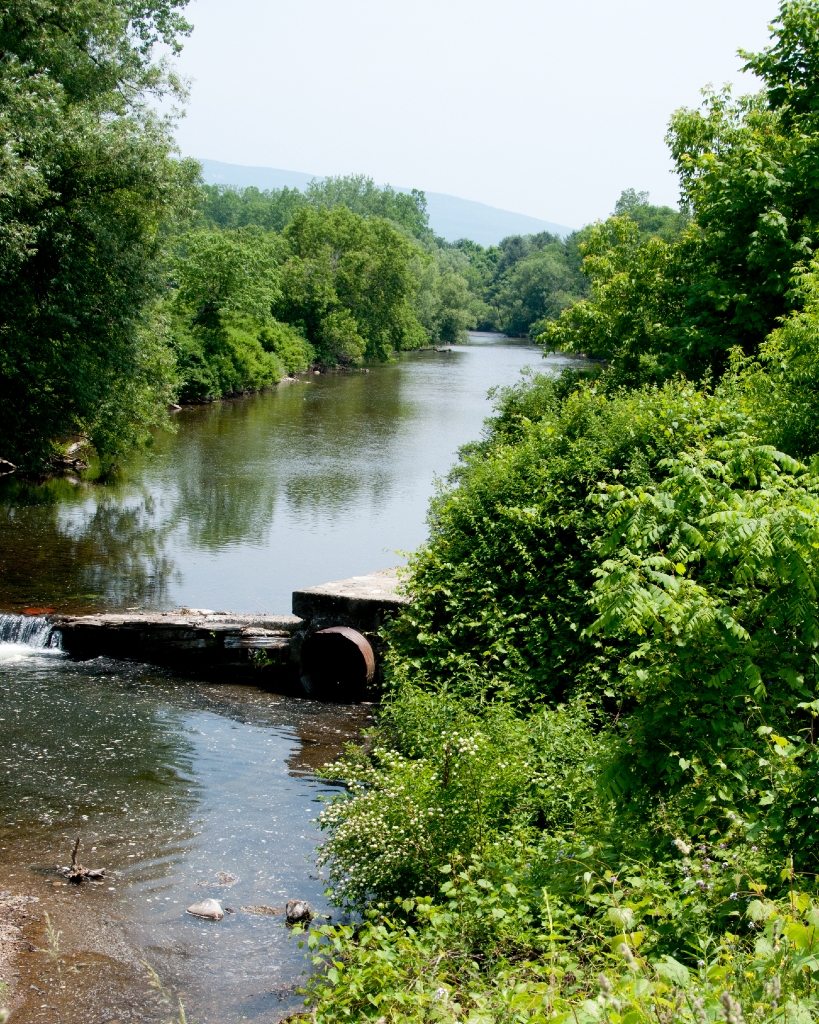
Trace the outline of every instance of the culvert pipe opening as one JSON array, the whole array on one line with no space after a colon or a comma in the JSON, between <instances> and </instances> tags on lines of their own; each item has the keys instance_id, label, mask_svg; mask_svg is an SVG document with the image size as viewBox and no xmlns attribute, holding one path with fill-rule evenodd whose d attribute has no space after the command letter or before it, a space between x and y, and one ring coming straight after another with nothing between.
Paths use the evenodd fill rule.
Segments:
<instances>
[{"instance_id":1,"label":"culvert pipe opening","mask_svg":"<svg viewBox=\"0 0 819 1024\"><path fill-rule=\"evenodd\" d=\"M372 646L366 638L356 630L346 626L336 626L314 632L305 639L301 653L301 682L306 694L316 699L346 703L364 699L373 682L375 673L375 658Z\"/></svg>"}]
</instances>

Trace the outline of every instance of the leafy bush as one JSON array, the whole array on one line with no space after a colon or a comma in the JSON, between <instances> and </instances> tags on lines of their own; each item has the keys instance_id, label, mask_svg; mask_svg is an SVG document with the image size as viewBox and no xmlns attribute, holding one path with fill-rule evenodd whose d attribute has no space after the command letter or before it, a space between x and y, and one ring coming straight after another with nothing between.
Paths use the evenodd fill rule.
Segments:
<instances>
[{"instance_id":1,"label":"leafy bush","mask_svg":"<svg viewBox=\"0 0 819 1024\"><path fill-rule=\"evenodd\" d=\"M664 475L663 460L748 423L747 416L720 395L709 394L683 382L608 395L592 384L582 384L563 398L564 384L536 375L526 398L520 389L502 393L497 427L483 444L469 449L451 484L434 500L430 516L430 542L410 559L412 608L390 631L392 665L419 685L444 683L462 693L505 692L515 701L545 696L558 700L586 678L596 693L603 690L619 659L616 652L582 635L595 618L588 601L597 562L594 546L605 530L605 510L593 498L606 483L640 486Z\"/></svg>"},{"instance_id":2,"label":"leafy bush","mask_svg":"<svg viewBox=\"0 0 819 1024\"><path fill-rule=\"evenodd\" d=\"M206 402L225 396L256 390L278 382L284 374L284 367L274 353L266 352L256 332L234 326L209 331L197 329L178 334L175 340L175 349L178 369L182 380L179 390L179 400L186 402Z\"/></svg>"},{"instance_id":3,"label":"leafy bush","mask_svg":"<svg viewBox=\"0 0 819 1024\"><path fill-rule=\"evenodd\" d=\"M813 259L807 268L799 268L792 283L794 295L798 295L802 309L783 319L778 327L764 340L756 360L742 360L736 352L732 374L738 398L751 408L760 433L780 449L798 458L811 458L819 449L819 267Z\"/></svg>"},{"instance_id":4,"label":"leafy bush","mask_svg":"<svg viewBox=\"0 0 819 1024\"><path fill-rule=\"evenodd\" d=\"M401 899L369 910L361 926L325 926L312 931L307 941L322 972L315 975L309 993L317 1021L328 1024L348 1020L423 1022L464 1020L477 1024L496 1022L636 1022L784 1021L809 1023L819 1012L819 1000L811 975L819 969L819 908L809 895L792 890L778 900L770 899L727 843L693 850L678 842L675 858L651 870L639 864L624 865L623 877L597 871L592 850L565 857L563 876L572 883L559 892L549 885L538 888L520 858L515 870L480 861L444 863L441 870L445 879L436 897Z\"/></svg>"},{"instance_id":5,"label":"leafy bush","mask_svg":"<svg viewBox=\"0 0 819 1024\"><path fill-rule=\"evenodd\" d=\"M712 394L677 380L629 392L575 376L560 382L540 376L500 394L499 415L433 504L431 542L410 561L413 605L388 627L390 690L369 755L361 751L328 770L349 787L321 816L336 900L375 910L360 936L342 929L324 934L342 953L313 993L327 1021L373 1009L374 1018L436 1020L469 1010L476 1019L634 1019L713 1019L730 1004L757 1011L780 985L781 1019L808 1020L819 920L808 895L793 894L790 910L773 904L796 888L796 873L814 871L817 820L816 586L819 521L815 479L809 468L754 437L750 393L734 376ZM378 980L372 967L383 956L395 973ZM436 874L449 872L441 904ZM391 918L378 900L400 900Z\"/></svg>"},{"instance_id":6,"label":"leafy bush","mask_svg":"<svg viewBox=\"0 0 819 1024\"><path fill-rule=\"evenodd\" d=\"M607 509L607 531L595 546L599 559L591 605L599 615L585 633L616 643L623 653L616 682L632 705L627 719L629 747L620 753L636 784L667 792L696 780L686 791L687 805L714 798L705 778L712 764L719 770L721 803L749 815L756 804L771 828L773 792L785 793L785 780L771 781L783 759L772 755L771 732L793 734L791 742L777 736L773 744L802 746L799 708L815 699L815 651L819 637L816 588L819 581L819 500L816 480L802 464L740 434L683 453L659 466L668 473L659 484L635 488L609 483L595 501Z\"/></svg>"},{"instance_id":7,"label":"leafy bush","mask_svg":"<svg viewBox=\"0 0 819 1024\"><path fill-rule=\"evenodd\" d=\"M175 239L172 260L175 290L166 304L180 379L179 394L183 401L202 401L264 387L278 381L286 370L305 369L312 358L312 350L297 333L274 320L269 310L278 292L279 245L274 238L251 228L234 231L194 231Z\"/></svg>"},{"instance_id":8,"label":"leafy bush","mask_svg":"<svg viewBox=\"0 0 819 1024\"><path fill-rule=\"evenodd\" d=\"M386 731L367 757L353 751L348 758L327 768L328 772L346 782L348 797L332 801L319 817L321 827L330 833L321 853L321 863L329 863L337 900L363 906L371 896L434 893L440 864L455 855L471 859L514 840L520 829L533 823L542 828L574 827L576 819L594 820L596 805L590 752L597 746L581 707L542 712L527 722L516 717L512 708L496 702L477 714L457 700L406 689L390 703L381 727Z\"/></svg>"},{"instance_id":9,"label":"leafy bush","mask_svg":"<svg viewBox=\"0 0 819 1024\"><path fill-rule=\"evenodd\" d=\"M273 322L260 330L258 337L260 343L266 352L273 353L281 363L287 373L292 375L308 368L315 360L316 355L315 350L299 331L289 325L277 322Z\"/></svg>"},{"instance_id":10,"label":"leafy bush","mask_svg":"<svg viewBox=\"0 0 819 1024\"><path fill-rule=\"evenodd\" d=\"M310 991L315 1021L605 1021L611 1024L819 1020L819 906L816 901L819 827L819 601L819 445L817 437L817 264L800 262L812 246L819 1L784 0L770 49L747 60L766 83L762 95L734 104L727 95L708 97L704 114L676 114L671 138L694 217L649 214L632 195L615 218L589 232L586 262L595 291L546 331L563 345L614 358L612 366L552 379L538 374L503 392L482 440L469 446L431 506L429 542L411 559L405 588L414 601L386 627L388 689L370 750L353 752L327 771L349 786L321 815L335 898L363 911L361 925L318 929L309 939L318 963L327 966ZM681 368L701 376L699 387L677 375ZM728 372L713 384L709 372L727 364Z\"/></svg>"}]
</instances>

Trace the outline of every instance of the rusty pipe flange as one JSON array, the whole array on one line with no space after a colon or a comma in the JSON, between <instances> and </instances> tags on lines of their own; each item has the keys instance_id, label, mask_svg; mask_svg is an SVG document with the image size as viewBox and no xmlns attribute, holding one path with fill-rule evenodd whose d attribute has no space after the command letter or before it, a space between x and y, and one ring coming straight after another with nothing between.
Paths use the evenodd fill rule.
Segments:
<instances>
[{"instance_id":1,"label":"rusty pipe flange","mask_svg":"<svg viewBox=\"0 0 819 1024\"><path fill-rule=\"evenodd\" d=\"M369 641L357 630L344 626L335 626L316 631L305 638L301 650L301 683L306 694L317 699L342 702L353 702L363 699L373 682L375 674L375 654Z\"/></svg>"}]
</instances>

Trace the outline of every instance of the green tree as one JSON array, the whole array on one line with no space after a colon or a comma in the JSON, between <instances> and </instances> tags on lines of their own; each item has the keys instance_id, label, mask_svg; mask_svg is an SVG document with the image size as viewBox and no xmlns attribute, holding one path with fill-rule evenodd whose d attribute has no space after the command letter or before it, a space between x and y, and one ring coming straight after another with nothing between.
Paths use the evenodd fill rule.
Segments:
<instances>
[{"instance_id":1,"label":"green tree","mask_svg":"<svg viewBox=\"0 0 819 1024\"><path fill-rule=\"evenodd\" d=\"M161 246L161 225L192 201L196 164L172 159L171 123L155 115L143 100L148 93L180 95L178 82L150 57L157 42L178 50L180 36L189 31L175 0L135 3L118 0L12 0L0 14L0 383L0 454L15 464L32 467L43 463L54 441L78 431L90 435L104 455L146 436L148 426L162 418L172 383L172 363L156 349L157 337L149 331L150 305L162 284L157 256ZM122 416L128 380L131 390L130 415Z\"/></svg>"},{"instance_id":2,"label":"green tree","mask_svg":"<svg viewBox=\"0 0 819 1024\"><path fill-rule=\"evenodd\" d=\"M532 329L536 334L539 323L557 318L564 309L573 305L581 296L577 274L568 263L562 243L552 244L529 255L512 265L500 278L497 284L494 299L497 310L497 324L506 334L526 336Z\"/></svg>"},{"instance_id":3,"label":"green tree","mask_svg":"<svg viewBox=\"0 0 819 1024\"><path fill-rule=\"evenodd\" d=\"M682 357L689 337L685 323L689 288L697 255L697 238L690 236L674 245L657 238L642 239L638 222L630 217L615 217L592 227L582 248L584 254L583 269L591 283L591 297L567 308L555 321L545 324L538 340L548 348L580 351L594 358L617 360L618 368L634 375L638 381L641 374L668 375L681 367Z\"/></svg>"},{"instance_id":4,"label":"green tree","mask_svg":"<svg viewBox=\"0 0 819 1024\"><path fill-rule=\"evenodd\" d=\"M682 232L690 218L687 210L676 210L671 207L652 205L649 201L649 193L626 188L621 194L615 205L614 216L621 217L628 217L637 222L642 239L656 237L668 241L675 240Z\"/></svg>"},{"instance_id":5,"label":"green tree","mask_svg":"<svg viewBox=\"0 0 819 1024\"><path fill-rule=\"evenodd\" d=\"M412 306L418 283L411 267L417 251L415 245L381 218L366 219L339 205L333 209L307 207L298 211L283 235L287 257L282 267L281 292L273 307L274 314L283 321L301 327L321 360L330 365L356 363L363 359L386 360L393 351L419 347L428 340Z\"/></svg>"},{"instance_id":6,"label":"green tree","mask_svg":"<svg viewBox=\"0 0 819 1024\"><path fill-rule=\"evenodd\" d=\"M241 189L232 186L206 185L202 187L199 215L206 226L230 229L252 225L279 232L290 223L296 210L308 201L298 189L287 188L265 191L252 187Z\"/></svg>"},{"instance_id":7,"label":"green tree","mask_svg":"<svg viewBox=\"0 0 819 1024\"><path fill-rule=\"evenodd\" d=\"M279 269L281 246L276 236L251 227L232 231L196 231L178 238L172 258L175 288L172 299L167 305L180 380L180 398L190 401L200 401L264 387L279 380L284 373L307 368L314 355L310 346L295 330L275 321L270 311L279 294Z\"/></svg>"},{"instance_id":8,"label":"green tree","mask_svg":"<svg viewBox=\"0 0 819 1024\"><path fill-rule=\"evenodd\" d=\"M551 346L585 351L634 364L647 358L661 375L679 370L697 376L726 368L729 350L737 346L752 356L780 319L797 309L802 298L791 282L814 253L819 226L819 109L809 70L819 63L819 4L814 0L784 0L772 25L773 44L758 54L742 53L746 67L764 82L761 92L734 100L729 90L706 92L701 110L680 110L671 119L668 140L680 180L684 207L691 212L690 224L667 219L657 230L660 239L646 237L646 229L655 216L637 193L624 193L617 212L637 224L636 234L614 226L598 229L590 244L585 268L592 281L592 299L564 313L559 322L547 328L542 339Z\"/></svg>"},{"instance_id":9,"label":"green tree","mask_svg":"<svg viewBox=\"0 0 819 1024\"><path fill-rule=\"evenodd\" d=\"M440 249L425 258L419 257L419 285L414 304L418 319L426 331L429 341L433 343L455 343L464 340L467 330L477 325L480 303L470 292L469 283L463 272L468 263L467 258L455 249Z\"/></svg>"},{"instance_id":10,"label":"green tree","mask_svg":"<svg viewBox=\"0 0 819 1024\"><path fill-rule=\"evenodd\" d=\"M541 331L545 322L558 316L562 310L577 301L587 290L586 279L581 271L580 241L586 232L575 232L564 240L546 231L535 235L507 236L496 246L484 248L468 240L461 240L454 245L468 260L468 267L461 271L468 281L476 300L474 307L480 328L503 331L515 335L525 335Z\"/></svg>"},{"instance_id":11,"label":"green tree","mask_svg":"<svg viewBox=\"0 0 819 1024\"><path fill-rule=\"evenodd\" d=\"M305 191L306 200L316 208L334 209L339 206L343 206L355 213L365 217L377 217L392 221L416 238L425 238L431 235L424 193L416 189L406 192L395 190L389 185L379 188L372 179L361 174L341 177L330 177L310 182Z\"/></svg>"}]
</instances>

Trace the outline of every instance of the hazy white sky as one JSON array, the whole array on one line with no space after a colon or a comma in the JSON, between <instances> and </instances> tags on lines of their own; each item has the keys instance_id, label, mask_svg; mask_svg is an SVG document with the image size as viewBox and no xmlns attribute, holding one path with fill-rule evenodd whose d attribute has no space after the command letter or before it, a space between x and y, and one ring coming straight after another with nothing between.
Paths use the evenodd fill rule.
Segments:
<instances>
[{"instance_id":1,"label":"hazy white sky","mask_svg":"<svg viewBox=\"0 0 819 1024\"><path fill-rule=\"evenodd\" d=\"M394 3L365 0L194 0L187 12L195 27L177 66L192 79L191 101L177 134L183 154L235 163L282 168L324 175L363 172L380 182L447 193L576 227L609 213L623 187L649 190L654 202L675 202L678 193L663 139L669 114L680 105L697 105L701 86L732 81L740 92L755 86L740 74L736 48L759 49L768 41L767 26L779 7L776 0L417 0Z\"/></svg>"}]
</instances>

